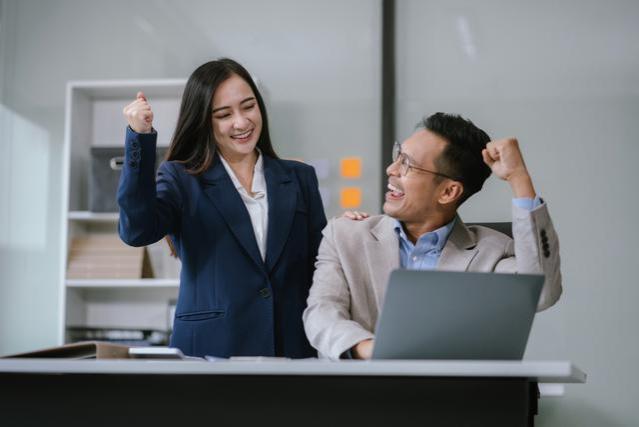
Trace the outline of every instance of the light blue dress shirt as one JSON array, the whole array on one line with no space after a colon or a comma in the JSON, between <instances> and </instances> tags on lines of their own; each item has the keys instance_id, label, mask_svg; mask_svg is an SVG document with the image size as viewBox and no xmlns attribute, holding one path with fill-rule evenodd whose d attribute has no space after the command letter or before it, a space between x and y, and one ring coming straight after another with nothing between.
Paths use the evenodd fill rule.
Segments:
<instances>
[{"instance_id":1,"label":"light blue dress shirt","mask_svg":"<svg viewBox=\"0 0 639 427\"><path fill-rule=\"evenodd\" d=\"M419 237L415 245L412 243L405 233L402 224L397 220L394 228L399 238L400 246L400 264L402 268L414 270L426 270L435 269L439 260L442 251L454 226L455 218L451 222L431 232L428 232ZM538 197L533 198L513 198L513 204L517 207L531 211L542 204L544 202Z\"/></svg>"}]
</instances>

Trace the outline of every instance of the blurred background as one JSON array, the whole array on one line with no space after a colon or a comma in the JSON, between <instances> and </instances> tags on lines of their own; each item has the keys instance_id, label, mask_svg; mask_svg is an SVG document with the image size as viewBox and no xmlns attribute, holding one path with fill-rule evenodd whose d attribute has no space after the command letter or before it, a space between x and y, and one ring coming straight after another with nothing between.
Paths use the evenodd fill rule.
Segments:
<instances>
[{"instance_id":1,"label":"blurred background","mask_svg":"<svg viewBox=\"0 0 639 427\"><path fill-rule=\"evenodd\" d=\"M74 238L114 227L117 216L92 213L86 203L91 146L122 146L125 126L120 109L134 97L137 87L149 87L151 105L155 95L166 129L161 136L168 144L182 82L201 63L224 56L236 59L252 73L265 97L275 147L280 157L301 159L316 166L327 215L337 215L347 208L381 213L384 168L393 140L407 138L420 118L438 111L460 113L495 137L517 136L539 194L547 201L560 238L564 293L558 305L537 315L526 355L527 359L570 360L589 374L587 384L567 386L563 397L541 399L538 426L637 426L639 338L639 281L633 260L639 239L636 165L639 155L639 1L567 1L359 0L184 1L0 0L0 351L0 355L57 345L69 339L70 328L107 324L115 306L126 316L148 309L155 317L136 326L152 330L169 316L177 284L171 271L154 282L72 281L67 273L67 258ZM466 222L510 220L510 192L506 184L490 178L482 192L469 200L460 213Z\"/></svg>"}]
</instances>

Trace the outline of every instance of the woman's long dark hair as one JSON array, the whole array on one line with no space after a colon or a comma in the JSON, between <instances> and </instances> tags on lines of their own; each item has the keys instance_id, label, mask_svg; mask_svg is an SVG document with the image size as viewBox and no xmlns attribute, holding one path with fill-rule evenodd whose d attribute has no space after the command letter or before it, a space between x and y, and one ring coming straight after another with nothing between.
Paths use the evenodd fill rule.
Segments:
<instances>
[{"instance_id":1,"label":"woman's long dark hair","mask_svg":"<svg viewBox=\"0 0 639 427\"><path fill-rule=\"evenodd\" d=\"M166 160L172 160L184 163L187 172L197 176L205 172L212 164L216 150L212 126L212 100L215 92L220 84L235 74L242 78L251 88L256 98L262 118L262 129L257 144L262 153L273 158L278 158L273 149L270 137L266 109L262 96L247 70L237 62L227 58L223 58L208 62L197 68L188 79L183 94L176 128L166 155ZM171 239L167 235L166 239L173 257L179 257Z\"/></svg>"},{"instance_id":2,"label":"woman's long dark hair","mask_svg":"<svg viewBox=\"0 0 639 427\"><path fill-rule=\"evenodd\" d=\"M215 153L215 145L212 126L212 100L215 92L220 84L235 74L242 78L251 88L256 98L262 118L262 129L257 144L262 153L273 158L278 158L272 147L269 131L266 109L262 96L247 70L241 65L235 61L227 58L223 58L208 62L198 67L189 78L184 89L177 125L166 156L166 160L175 160L185 164L187 172L194 175L200 175L210 167Z\"/></svg>"}]
</instances>

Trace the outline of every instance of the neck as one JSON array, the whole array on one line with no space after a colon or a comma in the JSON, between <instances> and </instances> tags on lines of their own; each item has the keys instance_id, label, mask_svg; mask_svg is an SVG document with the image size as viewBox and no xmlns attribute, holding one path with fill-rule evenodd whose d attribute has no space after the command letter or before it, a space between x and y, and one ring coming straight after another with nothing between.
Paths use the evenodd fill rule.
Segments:
<instances>
[{"instance_id":1,"label":"neck","mask_svg":"<svg viewBox=\"0 0 639 427\"><path fill-rule=\"evenodd\" d=\"M218 150L220 154L233 169L235 172L236 168L242 170L248 168L252 169L254 167L258 157L258 153L257 150L254 150L249 153L245 154L229 153Z\"/></svg>"},{"instance_id":2,"label":"neck","mask_svg":"<svg viewBox=\"0 0 639 427\"><path fill-rule=\"evenodd\" d=\"M252 184L255 165L257 161L258 155L257 150L253 150L251 153L243 155L228 155L220 151L220 155L223 156L226 161L241 184L248 193L249 195L253 196L252 188Z\"/></svg>"},{"instance_id":3,"label":"neck","mask_svg":"<svg viewBox=\"0 0 639 427\"><path fill-rule=\"evenodd\" d=\"M451 222L455 218L454 212L452 215L428 218L422 221L416 222L402 221L403 228L409 240L414 244L416 243L419 238L426 233L434 231Z\"/></svg>"}]
</instances>

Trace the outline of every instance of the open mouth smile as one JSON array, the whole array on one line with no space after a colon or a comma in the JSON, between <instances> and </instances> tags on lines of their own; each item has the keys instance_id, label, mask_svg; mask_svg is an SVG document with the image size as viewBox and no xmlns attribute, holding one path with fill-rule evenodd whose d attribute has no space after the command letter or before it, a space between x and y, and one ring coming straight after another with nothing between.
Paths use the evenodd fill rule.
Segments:
<instances>
[{"instance_id":1,"label":"open mouth smile","mask_svg":"<svg viewBox=\"0 0 639 427\"><path fill-rule=\"evenodd\" d=\"M231 136L231 138L239 142L246 142L252 136L253 130L254 129L250 129L245 132L240 134L234 135Z\"/></svg>"},{"instance_id":2,"label":"open mouth smile","mask_svg":"<svg viewBox=\"0 0 639 427\"><path fill-rule=\"evenodd\" d=\"M396 199L401 199L404 195L405 193L398 188L389 183L387 187L389 190L386 194L388 198L398 200Z\"/></svg>"}]
</instances>

